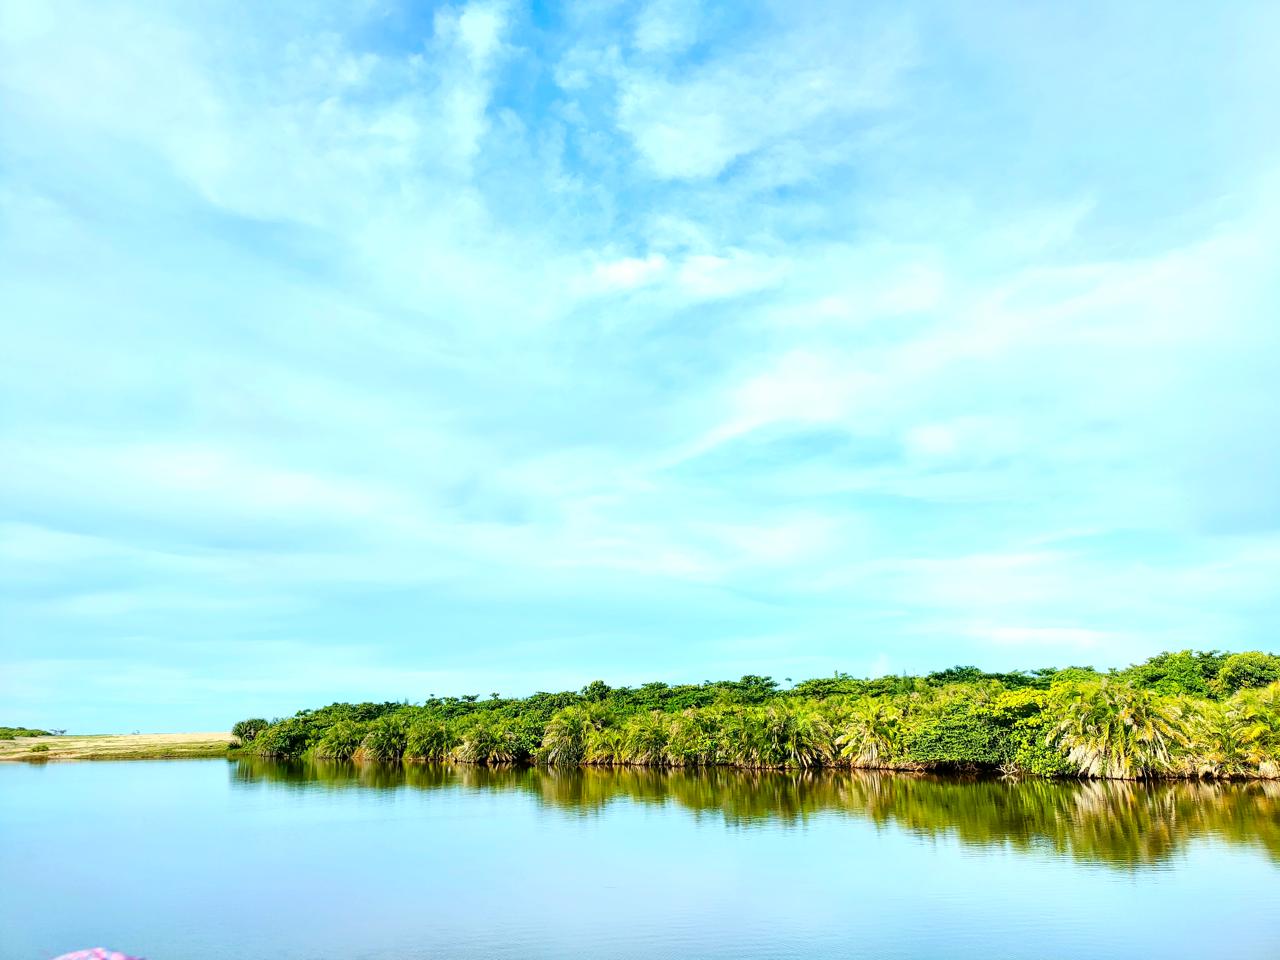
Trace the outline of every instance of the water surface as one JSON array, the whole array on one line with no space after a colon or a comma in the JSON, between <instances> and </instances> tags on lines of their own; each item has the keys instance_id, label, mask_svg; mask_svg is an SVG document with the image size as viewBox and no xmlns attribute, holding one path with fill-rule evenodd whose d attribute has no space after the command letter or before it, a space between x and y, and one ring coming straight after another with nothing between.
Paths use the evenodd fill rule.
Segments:
<instances>
[{"instance_id":1,"label":"water surface","mask_svg":"<svg viewBox=\"0 0 1280 960\"><path fill-rule=\"evenodd\" d=\"M43 960L65 950L101 944L163 960L213 955L244 958L406 960L433 958L1005 958L1280 957L1280 784L1099 784L981 781L845 773L781 774L510 770L208 761L0 765L0 958Z\"/></svg>"}]
</instances>

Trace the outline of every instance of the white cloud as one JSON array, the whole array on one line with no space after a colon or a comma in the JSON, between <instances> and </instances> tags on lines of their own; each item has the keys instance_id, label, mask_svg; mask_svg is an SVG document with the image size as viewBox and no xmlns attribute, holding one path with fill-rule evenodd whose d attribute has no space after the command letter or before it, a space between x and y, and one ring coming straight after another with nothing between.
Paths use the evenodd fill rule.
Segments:
<instances>
[{"instance_id":1,"label":"white cloud","mask_svg":"<svg viewBox=\"0 0 1280 960\"><path fill-rule=\"evenodd\" d=\"M655 253L643 258L629 257L597 264L593 271L593 277L604 289L617 289L628 290L655 282L667 269L668 263L664 256Z\"/></svg>"},{"instance_id":2,"label":"white cloud","mask_svg":"<svg viewBox=\"0 0 1280 960\"><path fill-rule=\"evenodd\" d=\"M684 259L677 272L677 283L693 297L704 299L722 298L762 290L781 283L786 273L787 265L779 260L739 250L730 250L722 254L696 254Z\"/></svg>"},{"instance_id":3,"label":"white cloud","mask_svg":"<svg viewBox=\"0 0 1280 960\"><path fill-rule=\"evenodd\" d=\"M1047 646L1053 649L1076 648L1090 650L1103 646L1114 639L1115 635L1104 631L1073 627L1015 626L981 626L971 628L966 632L971 636L998 644L1016 646Z\"/></svg>"},{"instance_id":4,"label":"white cloud","mask_svg":"<svg viewBox=\"0 0 1280 960\"><path fill-rule=\"evenodd\" d=\"M636 17L633 41L636 48L646 53L674 54L684 51L697 40L701 11L699 3L689 0L651 0L642 6Z\"/></svg>"},{"instance_id":5,"label":"white cloud","mask_svg":"<svg viewBox=\"0 0 1280 960\"><path fill-rule=\"evenodd\" d=\"M619 78L618 124L632 139L646 166L658 177L677 179L714 178L737 159L804 133L816 124L886 107L893 100L898 76L914 59L911 33L900 24L835 27L823 13L809 21L790 25L779 35L676 76L641 68L623 70Z\"/></svg>"},{"instance_id":6,"label":"white cloud","mask_svg":"<svg viewBox=\"0 0 1280 960\"><path fill-rule=\"evenodd\" d=\"M1089 102L1037 65L1043 39L919 6L888 22L864 7L723 11L662 3L568 9L572 32L536 27L519 8L483 3L443 7L427 18L385 18L386 7L203 12L111 2L0 7L5 165L0 177L0 282L4 286L6 365L0 395L5 633L49 648L42 695L55 700L111 653L194 697L229 678L203 645L236 635L246 673L306 660L358 633L388 659L361 676L346 653L297 695L342 694L343 670L377 688L398 668L428 684L472 683L456 658L484 655L550 687L582 672L643 680L728 665L756 672L855 670L878 653L899 669L932 669L954 658L996 666L1035 665L1086 650L1103 665L1168 646L1271 643L1280 507L1275 409L1277 209L1269 103L1274 57L1209 70L1207 45L1107 44L1095 70L1150 78L1152 58L1199 66L1141 89L1142 116ZM179 663L185 680L145 671L147 662ZM300 643L278 658L253 643ZM1238 30L1227 15L1196 31Z\"/></svg>"}]
</instances>

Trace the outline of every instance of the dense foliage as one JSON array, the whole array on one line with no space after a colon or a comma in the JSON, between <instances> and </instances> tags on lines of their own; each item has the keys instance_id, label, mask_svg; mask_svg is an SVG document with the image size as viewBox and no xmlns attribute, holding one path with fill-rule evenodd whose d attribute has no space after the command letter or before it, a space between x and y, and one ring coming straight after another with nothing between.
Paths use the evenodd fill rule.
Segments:
<instances>
[{"instance_id":1,"label":"dense foliage","mask_svg":"<svg viewBox=\"0 0 1280 960\"><path fill-rule=\"evenodd\" d=\"M597 680L577 692L539 693L527 698L431 697L424 703L340 703L275 721L245 720L232 729L245 752L268 757L353 759L386 762L445 760L484 765L515 764L792 769L847 765L860 769L998 771L1010 775L1138 779L1165 777L1279 777L1280 773L1280 657L1260 652L1231 654L1184 651L1162 654L1127 669L1103 674L1086 667L994 674L963 666L921 677L891 676L867 681L843 675L801 682L786 690L765 676L674 687L660 682L614 689Z\"/></svg>"}]
</instances>

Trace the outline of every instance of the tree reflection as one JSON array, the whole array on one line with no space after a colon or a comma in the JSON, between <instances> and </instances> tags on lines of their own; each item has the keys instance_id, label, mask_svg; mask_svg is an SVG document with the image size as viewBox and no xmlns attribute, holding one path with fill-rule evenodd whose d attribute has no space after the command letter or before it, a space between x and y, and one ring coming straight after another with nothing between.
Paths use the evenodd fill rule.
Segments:
<instances>
[{"instance_id":1,"label":"tree reflection","mask_svg":"<svg viewBox=\"0 0 1280 960\"><path fill-rule=\"evenodd\" d=\"M336 761L284 762L242 758L231 767L235 783L301 790L460 790L520 792L549 807L589 817L618 802L674 806L739 827L762 823L799 824L818 816L850 816L929 837L955 838L968 845L1006 845L1021 852L1047 848L1076 859L1120 866L1154 864L1170 858L1189 842L1205 838L1259 846L1280 862L1280 783L1273 781L1227 782L1019 781L854 771L742 771L719 768L698 771L645 768L564 768L362 764Z\"/></svg>"}]
</instances>

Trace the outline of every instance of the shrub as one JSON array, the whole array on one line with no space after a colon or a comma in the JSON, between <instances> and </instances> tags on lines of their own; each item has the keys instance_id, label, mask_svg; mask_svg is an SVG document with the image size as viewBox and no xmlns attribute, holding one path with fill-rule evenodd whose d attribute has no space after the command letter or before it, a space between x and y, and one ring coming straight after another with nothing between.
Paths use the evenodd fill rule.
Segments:
<instances>
[{"instance_id":1,"label":"shrub","mask_svg":"<svg viewBox=\"0 0 1280 960\"><path fill-rule=\"evenodd\" d=\"M361 742L358 751L359 759L363 759L386 762L397 762L401 760L407 746L407 734L402 721L389 717L383 717L373 723Z\"/></svg>"},{"instance_id":2,"label":"shrub","mask_svg":"<svg viewBox=\"0 0 1280 960\"><path fill-rule=\"evenodd\" d=\"M1164 695L1189 695L1205 697L1212 693L1210 683L1217 675L1227 655L1215 651L1203 652L1185 650L1158 654L1142 664L1134 665L1121 673L1121 679Z\"/></svg>"},{"instance_id":3,"label":"shrub","mask_svg":"<svg viewBox=\"0 0 1280 960\"><path fill-rule=\"evenodd\" d=\"M664 766L667 761L667 746L669 739L669 724L667 715L659 711L651 711L634 716L628 720L624 729L626 762L646 766Z\"/></svg>"},{"instance_id":4,"label":"shrub","mask_svg":"<svg viewBox=\"0 0 1280 960\"><path fill-rule=\"evenodd\" d=\"M339 721L328 729L313 750L315 756L321 758L346 760L351 758L360 747L367 733L367 725L351 721Z\"/></svg>"},{"instance_id":5,"label":"shrub","mask_svg":"<svg viewBox=\"0 0 1280 960\"><path fill-rule=\"evenodd\" d=\"M720 762L720 734L724 724L723 717L709 711L690 708L671 717L667 747L667 761L676 766L709 766Z\"/></svg>"},{"instance_id":6,"label":"shrub","mask_svg":"<svg viewBox=\"0 0 1280 960\"><path fill-rule=\"evenodd\" d=\"M441 761L447 758L458 742L457 736L450 725L444 721L436 719L421 719L410 725L406 739L405 758L426 761Z\"/></svg>"},{"instance_id":7,"label":"shrub","mask_svg":"<svg viewBox=\"0 0 1280 960\"><path fill-rule=\"evenodd\" d=\"M939 768L953 767L966 768L993 768L1001 766L1011 759L1013 748L1007 731L996 724L988 711L972 710L962 703L954 702L944 705L940 711L925 714L918 718L906 744L906 756L914 764Z\"/></svg>"},{"instance_id":8,"label":"shrub","mask_svg":"<svg viewBox=\"0 0 1280 960\"><path fill-rule=\"evenodd\" d=\"M1250 651L1232 655L1226 658L1218 673L1215 686L1218 692L1227 694L1243 689L1264 687L1280 680L1280 656L1258 651Z\"/></svg>"},{"instance_id":9,"label":"shrub","mask_svg":"<svg viewBox=\"0 0 1280 960\"><path fill-rule=\"evenodd\" d=\"M264 757L291 758L300 756L307 748L312 735L318 740L323 731L315 730L301 718L295 717L272 724L257 733L251 742L252 751Z\"/></svg>"},{"instance_id":10,"label":"shrub","mask_svg":"<svg viewBox=\"0 0 1280 960\"><path fill-rule=\"evenodd\" d=\"M1075 771L1064 751L1047 742L1049 733L1055 722L1055 715L1050 709L1050 695L1045 690L1025 689L1005 691L983 708L993 723L1006 731L1006 757L1001 766L1002 771L1010 774L1046 777L1071 776Z\"/></svg>"},{"instance_id":11,"label":"shrub","mask_svg":"<svg viewBox=\"0 0 1280 960\"><path fill-rule=\"evenodd\" d=\"M628 763L628 753L625 730L611 726L592 726L587 733L585 752L582 762L589 765L607 766Z\"/></svg>"},{"instance_id":12,"label":"shrub","mask_svg":"<svg viewBox=\"0 0 1280 960\"><path fill-rule=\"evenodd\" d=\"M527 759L530 754L517 732L510 723L486 719L474 725L463 734L461 741L453 753L454 758L463 762L485 765L503 765Z\"/></svg>"}]
</instances>

